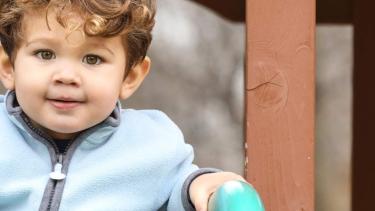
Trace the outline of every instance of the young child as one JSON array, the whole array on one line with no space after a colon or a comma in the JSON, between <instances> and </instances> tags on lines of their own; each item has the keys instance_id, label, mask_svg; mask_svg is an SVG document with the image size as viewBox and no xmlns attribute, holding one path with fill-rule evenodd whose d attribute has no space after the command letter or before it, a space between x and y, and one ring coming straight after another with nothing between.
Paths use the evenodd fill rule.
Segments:
<instances>
[{"instance_id":1,"label":"young child","mask_svg":"<svg viewBox=\"0 0 375 211\"><path fill-rule=\"evenodd\" d=\"M8 91L0 100L0 210L91 210L116 210L139 211L169 210L173 211L188 210L207 210L208 198L220 185L229 180L243 180L241 176L228 172L220 172L214 169L200 169L192 163L193 157L192 147L184 142L180 129L164 114L155 110L122 110L118 99L126 99L134 93L150 70L150 59L145 55L151 40L151 31L154 24L154 0L2 0L0 4L0 35L2 46L0 53L0 79Z\"/></svg>"}]
</instances>

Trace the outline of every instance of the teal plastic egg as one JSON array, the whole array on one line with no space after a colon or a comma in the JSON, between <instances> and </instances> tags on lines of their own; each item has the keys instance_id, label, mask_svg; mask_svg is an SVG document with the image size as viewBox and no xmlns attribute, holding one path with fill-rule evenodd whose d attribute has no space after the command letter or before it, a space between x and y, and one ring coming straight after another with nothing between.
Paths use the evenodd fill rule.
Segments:
<instances>
[{"instance_id":1,"label":"teal plastic egg","mask_svg":"<svg viewBox=\"0 0 375 211\"><path fill-rule=\"evenodd\" d=\"M229 181L220 186L216 192L212 195L209 201L208 208L209 211L264 211L264 207L260 197L257 192L252 186L247 183L240 181Z\"/></svg>"}]
</instances>

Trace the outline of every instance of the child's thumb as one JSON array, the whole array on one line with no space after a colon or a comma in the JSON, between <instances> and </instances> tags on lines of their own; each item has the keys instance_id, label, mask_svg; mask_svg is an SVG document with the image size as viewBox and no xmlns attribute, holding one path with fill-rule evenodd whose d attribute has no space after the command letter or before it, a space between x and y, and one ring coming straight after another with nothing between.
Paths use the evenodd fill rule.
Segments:
<instances>
[{"instance_id":1,"label":"child's thumb","mask_svg":"<svg viewBox=\"0 0 375 211\"><path fill-rule=\"evenodd\" d=\"M194 204L196 211L207 211L209 198L212 194L207 193L203 193L203 192L198 195L197 196L195 199Z\"/></svg>"}]
</instances>

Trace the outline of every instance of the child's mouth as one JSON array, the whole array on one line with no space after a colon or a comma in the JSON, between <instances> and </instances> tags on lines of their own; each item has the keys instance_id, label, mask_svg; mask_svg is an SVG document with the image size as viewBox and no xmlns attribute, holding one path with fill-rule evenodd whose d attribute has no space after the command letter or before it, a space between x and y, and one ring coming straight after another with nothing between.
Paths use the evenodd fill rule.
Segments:
<instances>
[{"instance_id":1,"label":"child's mouth","mask_svg":"<svg viewBox=\"0 0 375 211\"><path fill-rule=\"evenodd\" d=\"M52 106L60 110L67 110L72 109L80 105L82 102L69 99L48 99Z\"/></svg>"}]
</instances>

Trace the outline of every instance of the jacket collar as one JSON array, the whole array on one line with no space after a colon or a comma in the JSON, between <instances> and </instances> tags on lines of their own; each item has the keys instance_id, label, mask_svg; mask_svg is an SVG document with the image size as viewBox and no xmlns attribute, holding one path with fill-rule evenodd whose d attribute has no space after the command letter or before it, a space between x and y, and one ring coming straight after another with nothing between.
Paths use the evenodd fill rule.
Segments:
<instances>
[{"instance_id":1,"label":"jacket collar","mask_svg":"<svg viewBox=\"0 0 375 211\"><path fill-rule=\"evenodd\" d=\"M85 142L81 145L91 148L95 148L104 143L116 130L120 124L121 120L121 105L120 101L118 101L115 108L111 114L104 120L100 123L94 126L83 131L78 135L76 139L83 139L82 142ZM24 113L17 100L15 91L7 91L5 98L5 103L6 109L11 120L18 128L27 133L37 140L44 142L46 141L51 142L52 138L46 133L42 130L34 126L31 122L28 116Z\"/></svg>"}]
</instances>

